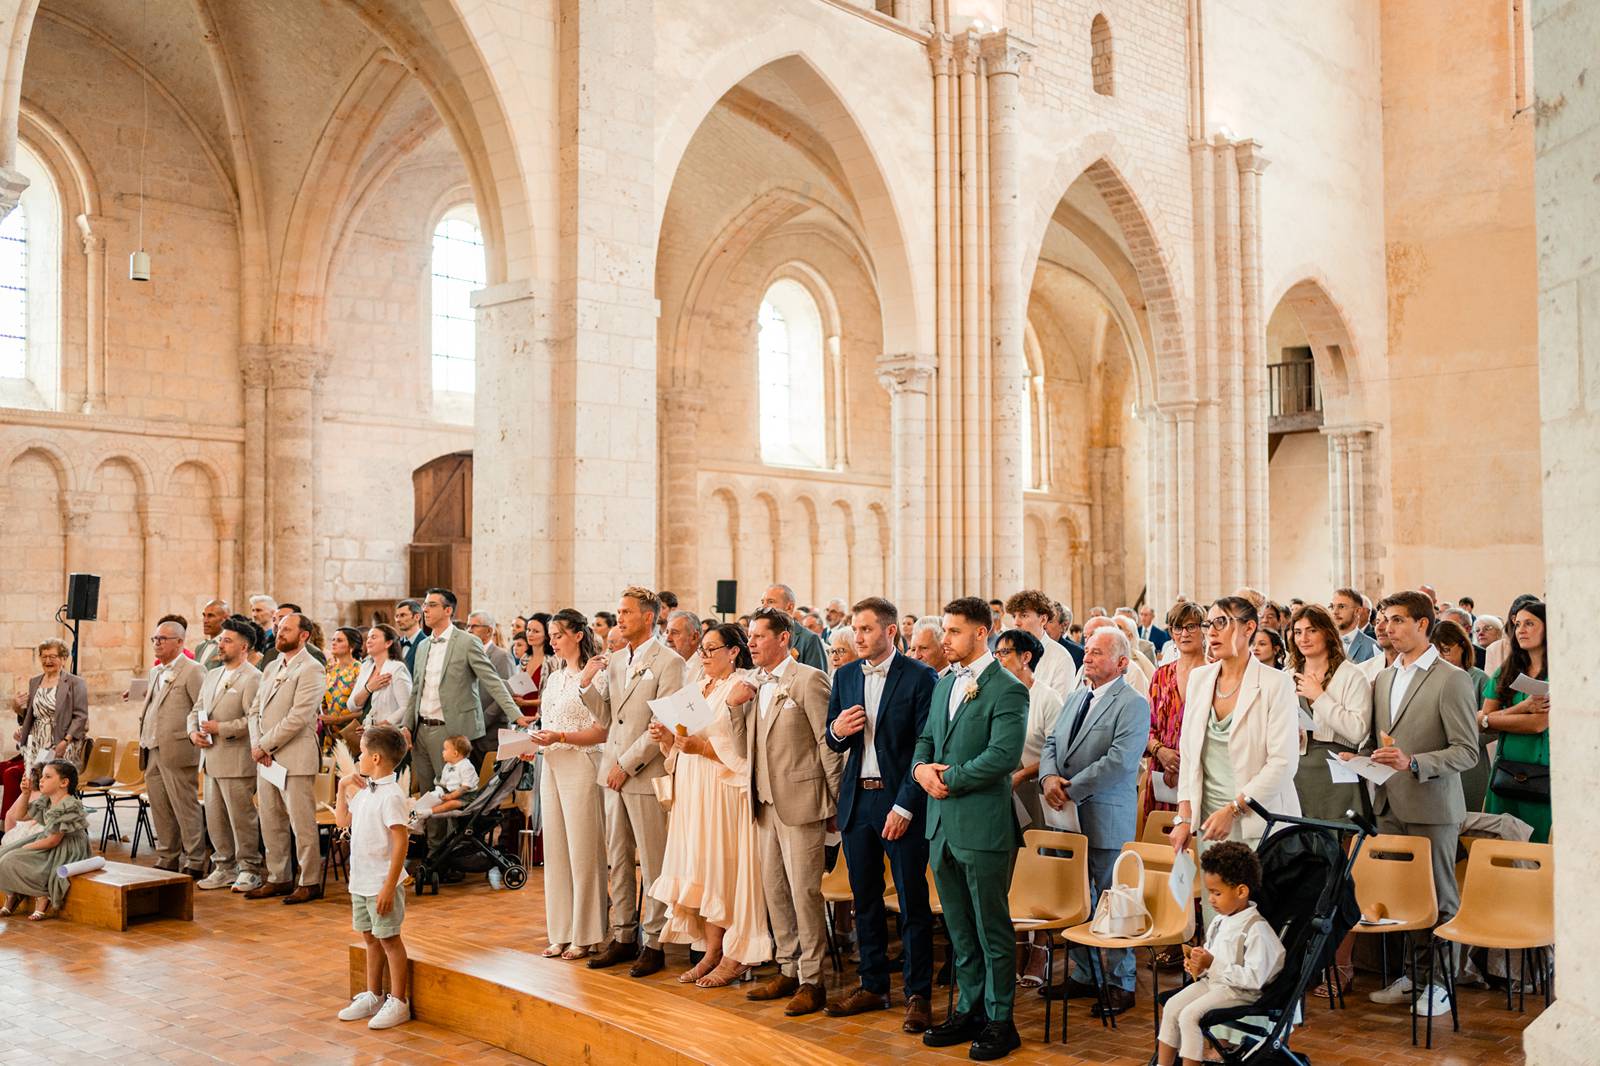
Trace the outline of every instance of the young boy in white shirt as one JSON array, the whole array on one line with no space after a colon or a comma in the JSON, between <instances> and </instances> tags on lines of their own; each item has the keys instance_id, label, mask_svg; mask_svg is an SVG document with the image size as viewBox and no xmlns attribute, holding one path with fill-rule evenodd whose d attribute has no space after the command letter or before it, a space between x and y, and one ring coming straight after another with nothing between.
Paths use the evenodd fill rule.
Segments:
<instances>
[{"instance_id":1,"label":"young boy in white shirt","mask_svg":"<svg viewBox=\"0 0 1600 1066\"><path fill-rule=\"evenodd\" d=\"M1169 1000L1161 1017L1158 1051L1159 1066L1174 1066L1180 1055L1185 1066L1196 1066L1204 1061L1206 1044L1199 1020L1210 1010L1250 1004L1258 999L1262 988L1282 969L1286 952L1269 922L1259 914L1252 899L1260 890L1261 866L1255 853L1242 842L1222 842L1213 846L1200 857L1203 877L1210 905L1217 912L1208 929L1205 948L1186 949L1185 969L1194 980Z\"/></svg>"},{"instance_id":2,"label":"young boy in white shirt","mask_svg":"<svg viewBox=\"0 0 1600 1066\"><path fill-rule=\"evenodd\" d=\"M387 1029L410 1020L407 954L400 935L405 909L405 893L400 886L408 844L409 801L396 782L395 768L406 752L406 742L397 728L387 724L374 724L362 734L358 772L347 775L339 784L335 816L338 826L350 828L348 882L354 929L362 934L367 944L366 967L367 989L337 1014L341 1021L368 1020L368 1029ZM383 992L385 971L389 979L390 992L386 999Z\"/></svg>"}]
</instances>

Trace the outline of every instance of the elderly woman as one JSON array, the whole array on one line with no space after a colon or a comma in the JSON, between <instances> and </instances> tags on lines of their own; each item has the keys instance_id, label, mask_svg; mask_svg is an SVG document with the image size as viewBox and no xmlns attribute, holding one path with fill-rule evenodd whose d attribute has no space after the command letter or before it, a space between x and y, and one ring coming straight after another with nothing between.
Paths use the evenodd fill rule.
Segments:
<instances>
[{"instance_id":1,"label":"elderly woman","mask_svg":"<svg viewBox=\"0 0 1600 1066\"><path fill-rule=\"evenodd\" d=\"M828 642L828 656L830 673L834 672L844 665L858 658L855 647L854 630L849 626L839 626L832 630Z\"/></svg>"},{"instance_id":2,"label":"elderly woman","mask_svg":"<svg viewBox=\"0 0 1600 1066\"><path fill-rule=\"evenodd\" d=\"M1151 729L1146 751L1151 761L1149 778L1146 783L1144 810L1174 810L1175 803L1156 799L1156 780L1161 779L1163 796L1177 788L1180 763L1179 745L1184 717L1184 700L1188 682L1193 671L1205 664L1204 641L1205 609L1195 602L1185 600L1177 603L1166 616L1166 628L1177 655L1176 659L1159 667L1151 678L1147 689L1151 712Z\"/></svg>"},{"instance_id":3,"label":"elderly woman","mask_svg":"<svg viewBox=\"0 0 1600 1066\"><path fill-rule=\"evenodd\" d=\"M1271 812L1299 816L1300 806L1293 779L1299 759L1298 703L1292 678L1263 664L1250 652L1259 626L1255 604L1240 595L1218 599L1210 608L1206 623L1208 651L1213 661L1191 671L1185 699L1186 712L1181 734L1178 817L1170 837L1175 850L1182 851L1197 834L1202 851L1220 840L1240 840L1254 847L1260 842L1266 825L1246 803L1252 799Z\"/></svg>"},{"instance_id":4,"label":"elderly woman","mask_svg":"<svg viewBox=\"0 0 1600 1066\"><path fill-rule=\"evenodd\" d=\"M42 672L30 679L26 693L18 692L12 700L19 722L14 738L23 756L23 766L30 771L43 761L63 759L80 766L82 742L85 738L88 718L87 686L83 678L65 670L70 650L63 641L51 637L35 648Z\"/></svg>"}]
</instances>

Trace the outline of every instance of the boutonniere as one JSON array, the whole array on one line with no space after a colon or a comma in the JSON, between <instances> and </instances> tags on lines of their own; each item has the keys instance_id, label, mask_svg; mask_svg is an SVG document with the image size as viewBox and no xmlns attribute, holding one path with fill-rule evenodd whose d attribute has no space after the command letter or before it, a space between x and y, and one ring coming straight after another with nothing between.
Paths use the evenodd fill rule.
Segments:
<instances>
[{"instance_id":1,"label":"boutonniere","mask_svg":"<svg viewBox=\"0 0 1600 1066\"><path fill-rule=\"evenodd\" d=\"M975 699L979 693L979 684L976 678L972 678L967 680L962 702L969 702Z\"/></svg>"},{"instance_id":2,"label":"boutonniere","mask_svg":"<svg viewBox=\"0 0 1600 1066\"><path fill-rule=\"evenodd\" d=\"M799 661L799 653L797 648L791 648L789 655L792 660Z\"/></svg>"},{"instance_id":3,"label":"boutonniere","mask_svg":"<svg viewBox=\"0 0 1600 1066\"><path fill-rule=\"evenodd\" d=\"M635 681L643 677L650 675L650 671L647 665L641 665L629 673L629 681Z\"/></svg>"}]
</instances>

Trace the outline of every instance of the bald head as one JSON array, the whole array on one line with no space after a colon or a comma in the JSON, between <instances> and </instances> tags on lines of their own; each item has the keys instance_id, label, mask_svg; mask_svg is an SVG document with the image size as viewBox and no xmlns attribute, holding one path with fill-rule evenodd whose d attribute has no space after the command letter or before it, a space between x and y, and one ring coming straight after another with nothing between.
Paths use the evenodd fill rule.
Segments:
<instances>
[{"instance_id":1,"label":"bald head","mask_svg":"<svg viewBox=\"0 0 1600 1066\"><path fill-rule=\"evenodd\" d=\"M152 636L152 649L157 662L163 664L171 662L182 650L186 632L185 627L175 622L169 621L158 624Z\"/></svg>"},{"instance_id":2,"label":"bald head","mask_svg":"<svg viewBox=\"0 0 1600 1066\"><path fill-rule=\"evenodd\" d=\"M762 598L762 606L775 608L793 615L797 600L793 589L783 584L774 584L765 591Z\"/></svg>"}]
</instances>

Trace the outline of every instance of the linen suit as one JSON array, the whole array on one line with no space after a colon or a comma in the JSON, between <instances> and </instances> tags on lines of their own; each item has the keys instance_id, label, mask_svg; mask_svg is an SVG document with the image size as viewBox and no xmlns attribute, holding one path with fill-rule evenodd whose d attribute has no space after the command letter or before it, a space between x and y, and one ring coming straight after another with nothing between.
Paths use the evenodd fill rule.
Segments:
<instances>
[{"instance_id":1,"label":"linen suit","mask_svg":"<svg viewBox=\"0 0 1600 1066\"><path fill-rule=\"evenodd\" d=\"M258 817L255 805L257 766L252 758L247 716L259 689L262 673L245 661L235 670L207 669L200 696L188 718L188 732L198 732L201 712L219 725L220 732L211 737L212 745L199 751L204 773L204 813L216 869L260 875L262 862Z\"/></svg>"},{"instance_id":2,"label":"linen suit","mask_svg":"<svg viewBox=\"0 0 1600 1066\"><path fill-rule=\"evenodd\" d=\"M157 840L156 847L157 864L171 870L182 856L182 869L200 869L205 863L203 818L198 796L199 751L188 737L187 720L205 677L204 668L180 653L171 663L152 667L149 689L140 718L140 756Z\"/></svg>"}]
</instances>

